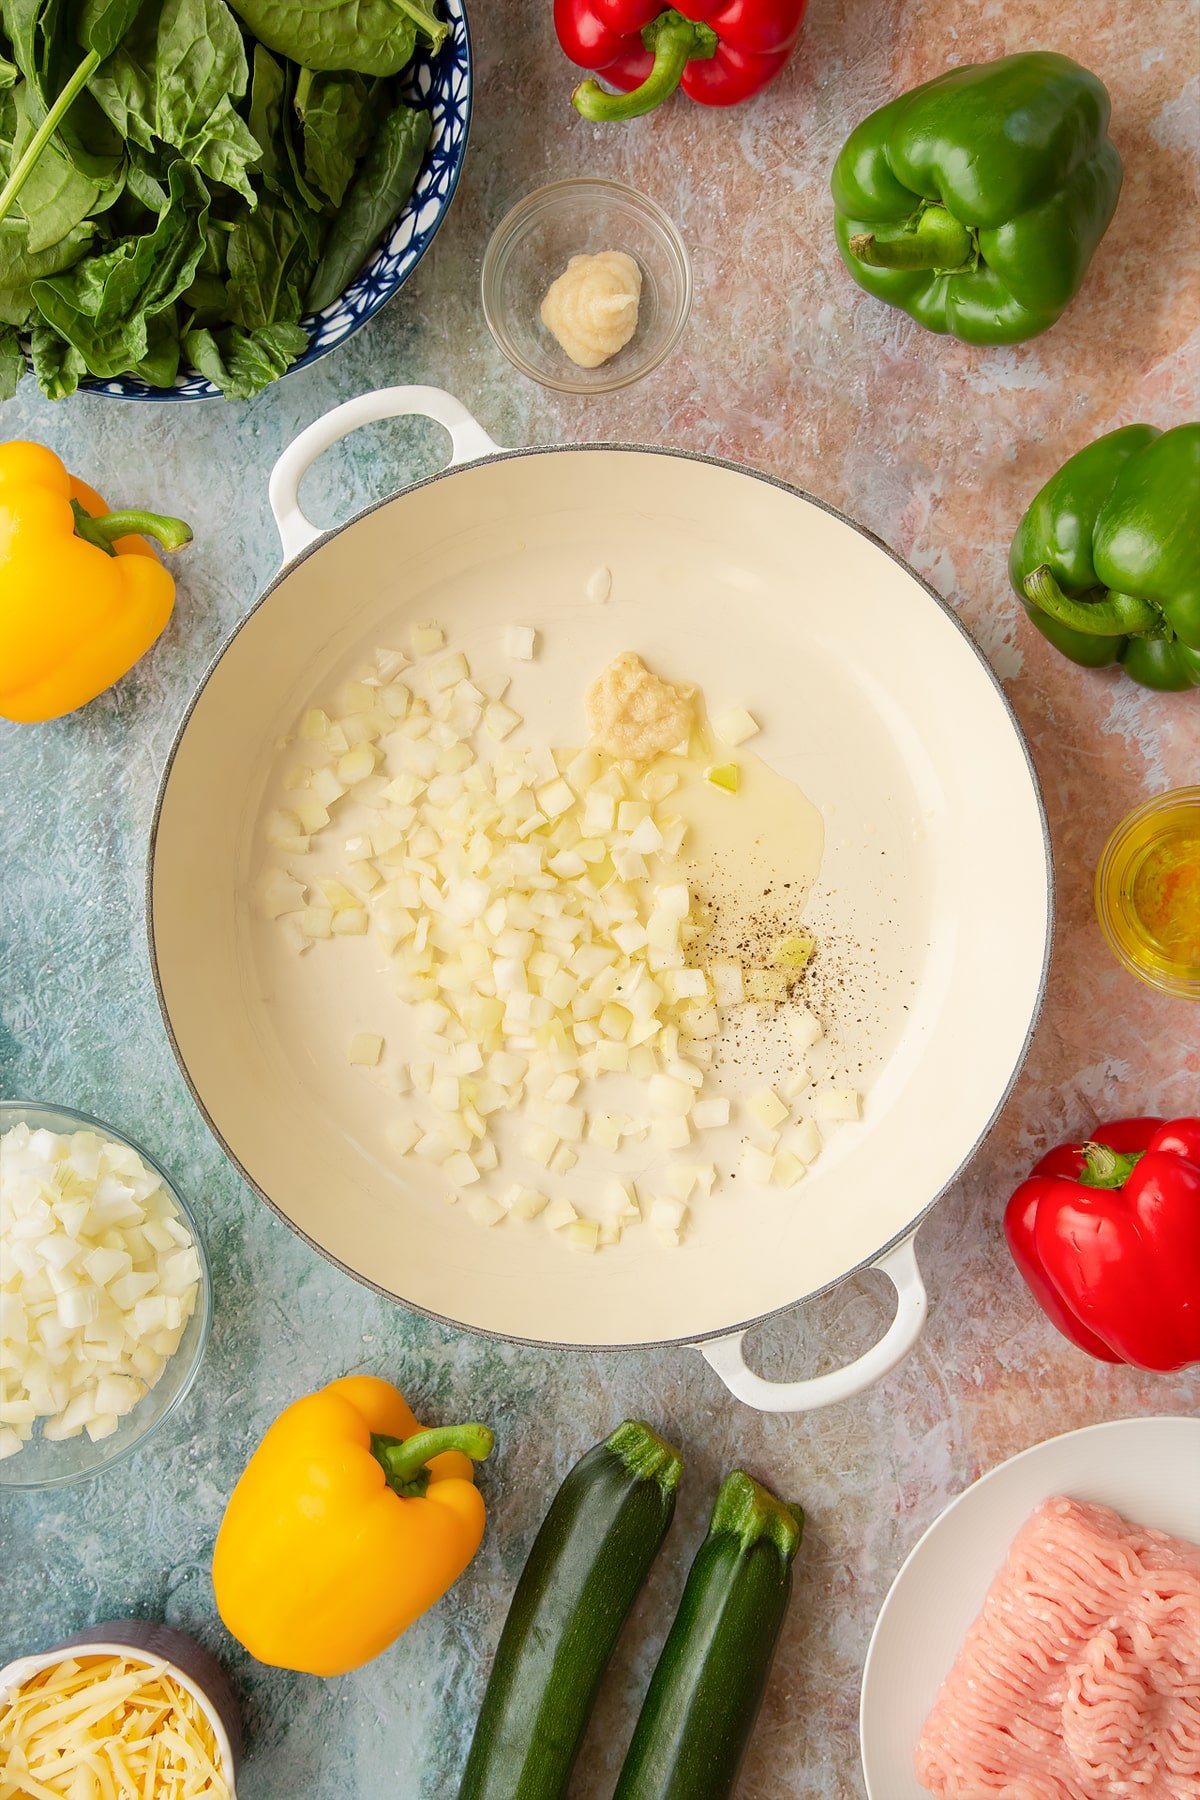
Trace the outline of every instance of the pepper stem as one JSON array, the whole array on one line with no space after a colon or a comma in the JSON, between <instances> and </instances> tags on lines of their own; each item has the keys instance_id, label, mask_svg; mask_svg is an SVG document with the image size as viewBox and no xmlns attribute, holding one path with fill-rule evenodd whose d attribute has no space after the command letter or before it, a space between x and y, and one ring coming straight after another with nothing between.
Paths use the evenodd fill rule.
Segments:
<instances>
[{"instance_id":1,"label":"pepper stem","mask_svg":"<svg viewBox=\"0 0 1200 1800\"><path fill-rule=\"evenodd\" d=\"M97 52L89 51L49 108L45 117L26 146L0 192L0 223L7 217L44 149L63 118L102 60Z\"/></svg>"},{"instance_id":2,"label":"pepper stem","mask_svg":"<svg viewBox=\"0 0 1200 1800\"><path fill-rule=\"evenodd\" d=\"M1023 582L1024 593L1031 603L1057 622L1086 634L1106 637L1127 635L1154 638L1169 636L1169 629L1159 608L1153 602L1109 590L1101 601L1073 599L1065 595L1048 567L1043 565L1033 571Z\"/></svg>"},{"instance_id":3,"label":"pepper stem","mask_svg":"<svg viewBox=\"0 0 1200 1800\"><path fill-rule=\"evenodd\" d=\"M1090 1140L1082 1146L1085 1165L1078 1178L1080 1184L1097 1189L1113 1190L1122 1188L1144 1152L1121 1153L1106 1145Z\"/></svg>"},{"instance_id":4,"label":"pepper stem","mask_svg":"<svg viewBox=\"0 0 1200 1800\"><path fill-rule=\"evenodd\" d=\"M402 1497L418 1497L425 1494L429 1481L428 1461L448 1451L459 1451L476 1461L484 1460L490 1453L495 1442L493 1432L483 1424L469 1423L461 1425L440 1427L420 1431L403 1440L372 1433L371 1451L383 1468L389 1486Z\"/></svg>"},{"instance_id":5,"label":"pepper stem","mask_svg":"<svg viewBox=\"0 0 1200 1800\"><path fill-rule=\"evenodd\" d=\"M869 266L898 270L933 270L954 271L968 264L976 250L975 234L939 203L926 206L896 234L859 233L849 239L849 249L858 260Z\"/></svg>"},{"instance_id":6,"label":"pepper stem","mask_svg":"<svg viewBox=\"0 0 1200 1800\"><path fill-rule=\"evenodd\" d=\"M78 500L72 500L76 535L110 555L115 555L114 542L125 536L142 535L153 537L165 551L172 552L184 547L192 541L193 533L186 523L178 519L141 510L111 512L98 516L90 515Z\"/></svg>"},{"instance_id":7,"label":"pepper stem","mask_svg":"<svg viewBox=\"0 0 1200 1800\"><path fill-rule=\"evenodd\" d=\"M712 27L689 19L670 8L643 29L642 36L645 47L653 52L654 60L651 70L641 85L627 93L610 93L592 77L577 85L571 102L582 116L593 122L610 122L630 119L650 112L675 91L690 60L711 58L717 49L718 39Z\"/></svg>"}]
</instances>

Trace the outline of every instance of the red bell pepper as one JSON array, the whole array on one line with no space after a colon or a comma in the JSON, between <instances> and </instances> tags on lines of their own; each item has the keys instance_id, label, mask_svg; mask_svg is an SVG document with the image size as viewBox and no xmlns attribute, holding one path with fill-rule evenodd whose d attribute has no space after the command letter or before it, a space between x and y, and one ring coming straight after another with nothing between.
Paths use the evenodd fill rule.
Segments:
<instances>
[{"instance_id":1,"label":"red bell pepper","mask_svg":"<svg viewBox=\"0 0 1200 1800\"><path fill-rule=\"evenodd\" d=\"M1200 1360L1200 1118L1190 1117L1167 1122L1152 1118L1126 1119L1099 1129L1088 1143L1063 1145L1047 1154L1014 1193L1005 1212L1005 1231L1016 1265L1049 1318L1070 1341L1099 1359L1155 1371L1173 1371Z\"/></svg>"},{"instance_id":2,"label":"red bell pepper","mask_svg":"<svg viewBox=\"0 0 1200 1800\"><path fill-rule=\"evenodd\" d=\"M730 106L748 99L765 87L788 61L799 34L807 0L691 0L663 11L660 0L555 0L554 17L558 39L567 56L581 67L601 73L620 93L608 93L594 79L581 82L571 98L578 111L593 122L633 118L650 111L679 87L693 99L707 106Z\"/></svg>"}]
</instances>

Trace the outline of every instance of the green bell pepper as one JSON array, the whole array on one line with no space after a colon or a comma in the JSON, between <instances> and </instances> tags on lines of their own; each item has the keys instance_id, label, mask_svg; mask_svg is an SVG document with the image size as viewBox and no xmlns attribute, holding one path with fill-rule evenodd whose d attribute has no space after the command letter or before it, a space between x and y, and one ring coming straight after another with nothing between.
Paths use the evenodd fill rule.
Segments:
<instances>
[{"instance_id":1,"label":"green bell pepper","mask_svg":"<svg viewBox=\"0 0 1200 1800\"><path fill-rule=\"evenodd\" d=\"M1200 423L1189 423L1164 432L1144 423L1128 426L1101 437L1071 458L1037 494L1017 529L1008 559L1012 583L1037 629L1065 656L1086 667L1120 664L1140 685L1165 691L1200 687Z\"/></svg>"},{"instance_id":2,"label":"green bell pepper","mask_svg":"<svg viewBox=\"0 0 1200 1800\"><path fill-rule=\"evenodd\" d=\"M1026 341L1054 324L1080 288L1089 263L1113 216L1122 182L1122 161L1106 134L1111 106L1106 88L1094 75L1057 52L1031 52L956 68L891 101L857 125L838 157L832 176L837 240L844 262L857 283L931 329L979 346Z\"/></svg>"}]
</instances>

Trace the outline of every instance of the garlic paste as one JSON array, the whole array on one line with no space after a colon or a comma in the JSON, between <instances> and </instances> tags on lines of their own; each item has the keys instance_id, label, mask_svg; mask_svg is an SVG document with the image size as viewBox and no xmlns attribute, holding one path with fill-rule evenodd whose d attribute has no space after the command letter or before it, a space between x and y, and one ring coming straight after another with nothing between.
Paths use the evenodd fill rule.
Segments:
<instances>
[{"instance_id":1,"label":"garlic paste","mask_svg":"<svg viewBox=\"0 0 1200 1800\"><path fill-rule=\"evenodd\" d=\"M686 745L694 722L693 691L676 688L653 674L636 653L627 652L615 659L593 684L586 695L586 712L591 736L606 753L620 761L643 763L660 754Z\"/></svg>"},{"instance_id":2,"label":"garlic paste","mask_svg":"<svg viewBox=\"0 0 1200 1800\"><path fill-rule=\"evenodd\" d=\"M625 252L612 250L592 254L574 255L547 291L540 306L541 319L571 361L581 368L597 368L621 350L632 338L637 328L642 276L638 263Z\"/></svg>"}]
</instances>

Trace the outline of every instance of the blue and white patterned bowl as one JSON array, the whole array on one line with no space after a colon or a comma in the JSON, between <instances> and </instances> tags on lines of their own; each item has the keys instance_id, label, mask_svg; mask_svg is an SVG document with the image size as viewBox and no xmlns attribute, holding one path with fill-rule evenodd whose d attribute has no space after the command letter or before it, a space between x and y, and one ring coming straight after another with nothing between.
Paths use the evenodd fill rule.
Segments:
<instances>
[{"instance_id":1,"label":"blue and white patterned bowl","mask_svg":"<svg viewBox=\"0 0 1200 1800\"><path fill-rule=\"evenodd\" d=\"M459 179L466 150L472 103L471 47L463 0L443 0L441 11L452 29L437 54L419 51L401 80L402 99L430 108L433 124L430 147L412 196L365 267L337 301L300 321L310 335L309 347L287 373L307 367L351 336L397 292L420 261L448 210ZM220 397L220 389L196 371L182 368L172 388L157 388L134 376L81 379L80 390L133 401L186 401Z\"/></svg>"}]
</instances>

